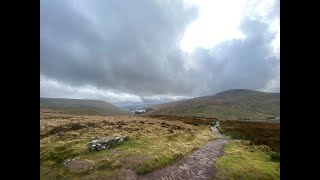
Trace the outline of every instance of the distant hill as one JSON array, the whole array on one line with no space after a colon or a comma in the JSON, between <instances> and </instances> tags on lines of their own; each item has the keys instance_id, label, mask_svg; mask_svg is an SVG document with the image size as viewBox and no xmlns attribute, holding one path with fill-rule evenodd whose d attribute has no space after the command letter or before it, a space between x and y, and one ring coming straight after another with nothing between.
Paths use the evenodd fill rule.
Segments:
<instances>
[{"instance_id":1,"label":"distant hill","mask_svg":"<svg viewBox=\"0 0 320 180\"><path fill-rule=\"evenodd\" d=\"M153 110L149 112L145 113L145 115L165 115L186 116L209 117L213 117L221 119L234 120L249 120L271 119L274 117L280 117L280 93L269 93L251 90L243 89L234 89L226 91L217 94L213 96L207 96L190 99L157 105L150 106Z\"/></svg>"},{"instance_id":2,"label":"distant hill","mask_svg":"<svg viewBox=\"0 0 320 180\"><path fill-rule=\"evenodd\" d=\"M61 113L71 114L88 115L130 115L134 113L132 113L126 110L121 109L109 103L103 101L97 100L72 99L54 98L40 98L40 110L43 111L53 111L51 110Z\"/></svg>"}]
</instances>

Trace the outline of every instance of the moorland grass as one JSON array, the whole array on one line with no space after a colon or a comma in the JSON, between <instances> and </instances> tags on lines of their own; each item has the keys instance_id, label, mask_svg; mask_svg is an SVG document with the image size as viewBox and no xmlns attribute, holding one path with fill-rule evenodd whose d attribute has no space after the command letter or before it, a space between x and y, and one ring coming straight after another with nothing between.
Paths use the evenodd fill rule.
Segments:
<instances>
[{"instance_id":1,"label":"moorland grass","mask_svg":"<svg viewBox=\"0 0 320 180\"><path fill-rule=\"evenodd\" d=\"M218 172L214 179L228 179L232 180L237 179L280 179L280 161L276 161L271 159L270 152L264 150L259 146L254 146L250 145L248 141L241 141L235 140L237 141L232 141L225 145L224 149L225 153L223 157L220 158L216 161L215 166L218 170Z\"/></svg>"},{"instance_id":2,"label":"moorland grass","mask_svg":"<svg viewBox=\"0 0 320 180\"><path fill-rule=\"evenodd\" d=\"M40 124L40 175L41 179L67 179L81 177L91 178L108 177L114 177L121 178L121 173L117 173L123 169L129 169L133 171L137 174L143 174L172 163L194 150L215 138L208 125L192 125L177 121L168 121L145 117L127 116L73 116L71 115L59 117L59 114L53 114L47 113L41 115ZM129 138L124 143L120 145L107 150L95 152L89 152L86 145L92 140L98 137L109 136L117 136L119 135L126 136ZM85 172L78 174L69 172L63 165L64 159L73 159L88 160L94 163L94 169L89 172Z\"/></svg>"},{"instance_id":3,"label":"moorland grass","mask_svg":"<svg viewBox=\"0 0 320 180\"><path fill-rule=\"evenodd\" d=\"M266 145L270 147L275 153L273 156L275 158L280 158L280 123L276 121L264 121L266 122L258 121L221 121L221 125L219 129L220 132L234 139L250 140L251 144L256 145Z\"/></svg>"}]
</instances>

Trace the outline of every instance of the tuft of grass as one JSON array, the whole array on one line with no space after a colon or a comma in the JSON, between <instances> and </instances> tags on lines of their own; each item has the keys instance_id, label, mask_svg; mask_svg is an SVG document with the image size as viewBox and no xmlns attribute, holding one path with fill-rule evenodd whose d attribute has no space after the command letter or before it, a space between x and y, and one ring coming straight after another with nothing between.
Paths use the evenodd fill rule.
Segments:
<instances>
[{"instance_id":1,"label":"tuft of grass","mask_svg":"<svg viewBox=\"0 0 320 180\"><path fill-rule=\"evenodd\" d=\"M218 172L214 179L231 179L229 180L238 179L280 179L280 161L271 159L271 155L267 152L262 149L265 149L258 146L254 146L250 145L248 141L243 141L235 140L237 141L232 141L225 145L224 149L225 151L225 155L216 161L215 166L218 170Z\"/></svg>"}]
</instances>

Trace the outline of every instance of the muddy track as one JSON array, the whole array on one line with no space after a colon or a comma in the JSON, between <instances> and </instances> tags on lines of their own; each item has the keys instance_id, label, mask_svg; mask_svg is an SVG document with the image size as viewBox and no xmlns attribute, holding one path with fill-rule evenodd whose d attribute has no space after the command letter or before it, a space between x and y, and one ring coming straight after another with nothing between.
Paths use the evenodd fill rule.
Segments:
<instances>
[{"instance_id":1,"label":"muddy track","mask_svg":"<svg viewBox=\"0 0 320 180\"><path fill-rule=\"evenodd\" d=\"M215 140L211 141L198 150L193 152L183 159L169 166L151 172L145 175L137 177L139 179L148 180L152 179L153 180L162 180L169 179L167 180L178 179L212 179L217 172L217 171L214 167L214 163L217 159L223 155L223 150L224 144L229 140L216 129L220 125L218 121L215 126L211 128L213 132L217 137Z\"/></svg>"}]
</instances>

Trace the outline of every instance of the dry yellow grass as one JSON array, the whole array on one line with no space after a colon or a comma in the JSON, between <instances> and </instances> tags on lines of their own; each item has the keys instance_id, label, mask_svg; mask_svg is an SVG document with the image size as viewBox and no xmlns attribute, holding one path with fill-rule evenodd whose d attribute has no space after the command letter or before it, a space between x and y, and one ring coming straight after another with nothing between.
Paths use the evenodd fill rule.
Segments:
<instances>
[{"instance_id":1,"label":"dry yellow grass","mask_svg":"<svg viewBox=\"0 0 320 180\"><path fill-rule=\"evenodd\" d=\"M132 116L85 116L63 115L51 112L40 114L40 153L41 179L52 178L64 178L83 177L96 178L101 176L106 177L113 177L118 170L128 169L133 171L138 174L146 173L154 169L162 167L171 163L203 145L214 137L208 126L204 125L200 126L196 126L177 121L168 121L151 118ZM128 140L122 144L109 150L90 153L87 148L87 144L96 137L111 136L119 136L128 136ZM94 163L94 169L90 172L83 174L74 174L69 172L63 165L63 161L69 158L82 159L86 159Z\"/></svg>"}]
</instances>

